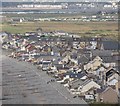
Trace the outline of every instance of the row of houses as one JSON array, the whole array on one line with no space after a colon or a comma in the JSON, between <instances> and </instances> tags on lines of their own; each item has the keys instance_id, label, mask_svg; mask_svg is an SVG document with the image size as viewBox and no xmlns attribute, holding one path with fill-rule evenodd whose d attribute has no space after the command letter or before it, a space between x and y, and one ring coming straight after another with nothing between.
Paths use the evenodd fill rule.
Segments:
<instances>
[{"instance_id":1,"label":"row of houses","mask_svg":"<svg viewBox=\"0 0 120 106\"><path fill-rule=\"evenodd\" d=\"M119 67L119 52L118 54L119 48L119 43L116 41L112 41L112 40L97 38L99 37L93 38L82 38L71 36L71 38L67 32L68 35L63 35L64 32L55 32L51 33L52 36L47 36L47 34L49 35L50 33L42 33L41 31L41 34L33 33L27 33L27 35L23 36L11 34L1 34L2 36L2 47L3 49L12 50L12 52L9 56L17 59L20 61L25 61L35 65L40 71L44 71L50 76L55 78L57 82L62 84L71 94L84 99L85 100L89 103L94 103L92 102L100 103L98 102L109 103L118 103L118 102L120 95L120 89L119 82L120 84ZM56 34L62 36L55 36ZM111 46L108 45L111 44Z\"/></svg>"}]
</instances>

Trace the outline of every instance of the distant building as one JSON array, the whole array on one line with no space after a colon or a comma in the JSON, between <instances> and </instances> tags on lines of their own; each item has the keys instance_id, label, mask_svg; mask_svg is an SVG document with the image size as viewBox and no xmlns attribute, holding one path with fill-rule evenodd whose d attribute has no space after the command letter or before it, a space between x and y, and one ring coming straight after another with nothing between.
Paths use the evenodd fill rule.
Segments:
<instances>
[{"instance_id":1,"label":"distant building","mask_svg":"<svg viewBox=\"0 0 120 106\"><path fill-rule=\"evenodd\" d=\"M14 22L18 22L22 23L24 20L24 18L12 18L12 20L10 21Z\"/></svg>"},{"instance_id":2,"label":"distant building","mask_svg":"<svg viewBox=\"0 0 120 106\"><path fill-rule=\"evenodd\" d=\"M33 8L46 9L62 9L63 8L62 5L50 5L36 4L32 5L34 4L24 4L22 5L17 5L18 8Z\"/></svg>"}]
</instances>

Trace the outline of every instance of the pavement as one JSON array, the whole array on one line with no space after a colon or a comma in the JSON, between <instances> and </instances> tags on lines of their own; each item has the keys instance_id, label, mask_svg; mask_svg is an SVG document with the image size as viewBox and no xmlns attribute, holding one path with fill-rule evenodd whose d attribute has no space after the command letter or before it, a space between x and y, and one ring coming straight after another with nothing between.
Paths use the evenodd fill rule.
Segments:
<instances>
[{"instance_id":1,"label":"pavement","mask_svg":"<svg viewBox=\"0 0 120 106\"><path fill-rule=\"evenodd\" d=\"M19 62L18 60L7 57L3 52L2 57L2 96L1 101L2 99L2 104L81 104L81 106L84 104L88 105L87 104L85 101L77 97L76 98L72 98L75 96L69 93L69 92L64 86L57 82L52 82L48 84L47 82L53 79L44 72L40 70L38 70L35 66L30 64L31 63L23 62Z\"/></svg>"}]
</instances>

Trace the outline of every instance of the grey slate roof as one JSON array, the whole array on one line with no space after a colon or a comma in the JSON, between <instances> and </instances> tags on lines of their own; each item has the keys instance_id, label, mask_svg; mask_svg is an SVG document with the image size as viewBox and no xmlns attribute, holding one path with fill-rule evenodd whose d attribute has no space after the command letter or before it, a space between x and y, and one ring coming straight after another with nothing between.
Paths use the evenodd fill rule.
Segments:
<instances>
[{"instance_id":1,"label":"grey slate roof","mask_svg":"<svg viewBox=\"0 0 120 106\"><path fill-rule=\"evenodd\" d=\"M116 41L104 41L102 42L105 50L118 50L119 49L120 51L120 43Z\"/></svg>"},{"instance_id":2,"label":"grey slate roof","mask_svg":"<svg viewBox=\"0 0 120 106\"><path fill-rule=\"evenodd\" d=\"M83 82L83 81L79 79L77 80L76 80L72 83L71 88L73 89L77 89Z\"/></svg>"},{"instance_id":3,"label":"grey slate roof","mask_svg":"<svg viewBox=\"0 0 120 106\"><path fill-rule=\"evenodd\" d=\"M82 63L80 64L85 63L89 62L89 59L84 55L82 55L82 57L81 55L79 59L78 57L78 64Z\"/></svg>"}]
</instances>

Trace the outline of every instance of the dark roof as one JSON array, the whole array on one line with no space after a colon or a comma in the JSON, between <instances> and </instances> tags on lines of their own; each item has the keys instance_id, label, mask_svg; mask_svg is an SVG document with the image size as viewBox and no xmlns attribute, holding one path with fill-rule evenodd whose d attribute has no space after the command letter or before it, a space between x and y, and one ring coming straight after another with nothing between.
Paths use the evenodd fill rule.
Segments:
<instances>
[{"instance_id":1,"label":"dark roof","mask_svg":"<svg viewBox=\"0 0 120 106\"><path fill-rule=\"evenodd\" d=\"M108 63L116 62L115 58L112 56L100 56L103 61L103 62Z\"/></svg>"},{"instance_id":2,"label":"dark roof","mask_svg":"<svg viewBox=\"0 0 120 106\"><path fill-rule=\"evenodd\" d=\"M31 35L28 37L30 41L38 41L39 40L37 36L38 35Z\"/></svg>"},{"instance_id":3,"label":"dark roof","mask_svg":"<svg viewBox=\"0 0 120 106\"><path fill-rule=\"evenodd\" d=\"M101 93L107 88L102 88L104 89L98 89L97 88L96 93Z\"/></svg>"},{"instance_id":4,"label":"dark roof","mask_svg":"<svg viewBox=\"0 0 120 106\"><path fill-rule=\"evenodd\" d=\"M45 61L49 60L52 61L54 60L52 59L58 59L54 56L47 55L41 56L42 55L38 56L37 60L38 58L38 61L41 61L43 59Z\"/></svg>"},{"instance_id":5,"label":"dark roof","mask_svg":"<svg viewBox=\"0 0 120 106\"><path fill-rule=\"evenodd\" d=\"M21 18L14 18L11 20L16 21L20 21Z\"/></svg>"},{"instance_id":6,"label":"dark roof","mask_svg":"<svg viewBox=\"0 0 120 106\"><path fill-rule=\"evenodd\" d=\"M115 62L116 61L114 57L115 56L112 56L113 51L111 50L95 50L90 52L92 52L92 56L93 60L96 56L99 56L103 61L104 62L108 62L106 63L110 62L108 63Z\"/></svg>"},{"instance_id":7,"label":"dark roof","mask_svg":"<svg viewBox=\"0 0 120 106\"><path fill-rule=\"evenodd\" d=\"M81 82L81 86L84 86L88 84L88 83L92 81L93 80L87 79L82 83Z\"/></svg>"},{"instance_id":8,"label":"dark roof","mask_svg":"<svg viewBox=\"0 0 120 106\"><path fill-rule=\"evenodd\" d=\"M102 44L103 42L103 46L105 50L118 50L119 49L120 50L119 46L120 48L120 43L116 41L103 41Z\"/></svg>"},{"instance_id":9,"label":"dark roof","mask_svg":"<svg viewBox=\"0 0 120 106\"><path fill-rule=\"evenodd\" d=\"M60 50L61 49L55 46L53 46L52 49L53 52L58 53Z\"/></svg>"},{"instance_id":10,"label":"dark roof","mask_svg":"<svg viewBox=\"0 0 120 106\"><path fill-rule=\"evenodd\" d=\"M114 56L114 57L116 61L120 61L120 56Z\"/></svg>"},{"instance_id":11,"label":"dark roof","mask_svg":"<svg viewBox=\"0 0 120 106\"><path fill-rule=\"evenodd\" d=\"M79 78L79 79L86 75L84 72L78 73L70 72L68 72L64 74L64 76L69 75L71 79L72 78Z\"/></svg>"},{"instance_id":12,"label":"dark roof","mask_svg":"<svg viewBox=\"0 0 120 106\"><path fill-rule=\"evenodd\" d=\"M76 59L78 54L76 53L72 53L70 57L73 59Z\"/></svg>"},{"instance_id":13,"label":"dark roof","mask_svg":"<svg viewBox=\"0 0 120 106\"><path fill-rule=\"evenodd\" d=\"M40 57L40 55L34 55L35 60L36 59Z\"/></svg>"},{"instance_id":14,"label":"dark roof","mask_svg":"<svg viewBox=\"0 0 120 106\"><path fill-rule=\"evenodd\" d=\"M53 65L57 68L63 68L63 64L55 64Z\"/></svg>"},{"instance_id":15,"label":"dark roof","mask_svg":"<svg viewBox=\"0 0 120 106\"><path fill-rule=\"evenodd\" d=\"M79 87L83 82L83 81L79 79L74 81L73 82L71 86L71 88L75 89Z\"/></svg>"},{"instance_id":16,"label":"dark roof","mask_svg":"<svg viewBox=\"0 0 120 106\"><path fill-rule=\"evenodd\" d=\"M85 55L82 55L82 57L81 55L79 59L78 57L78 64L82 63L86 63L90 61L89 60Z\"/></svg>"},{"instance_id":17,"label":"dark roof","mask_svg":"<svg viewBox=\"0 0 120 106\"><path fill-rule=\"evenodd\" d=\"M66 69L64 70L68 69L67 70L70 68L62 65L64 64L54 64L54 65L58 70L61 69Z\"/></svg>"},{"instance_id":18,"label":"dark roof","mask_svg":"<svg viewBox=\"0 0 120 106\"><path fill-rule=\"evenodd\" d=\"M92 56L94 57L99 56L100 57L105 56L109 57L107 56L111 56L112 52L113 51L107 50L92 50L94 51L90 51L92 52Z\"/></svg>"}]
</instances>

